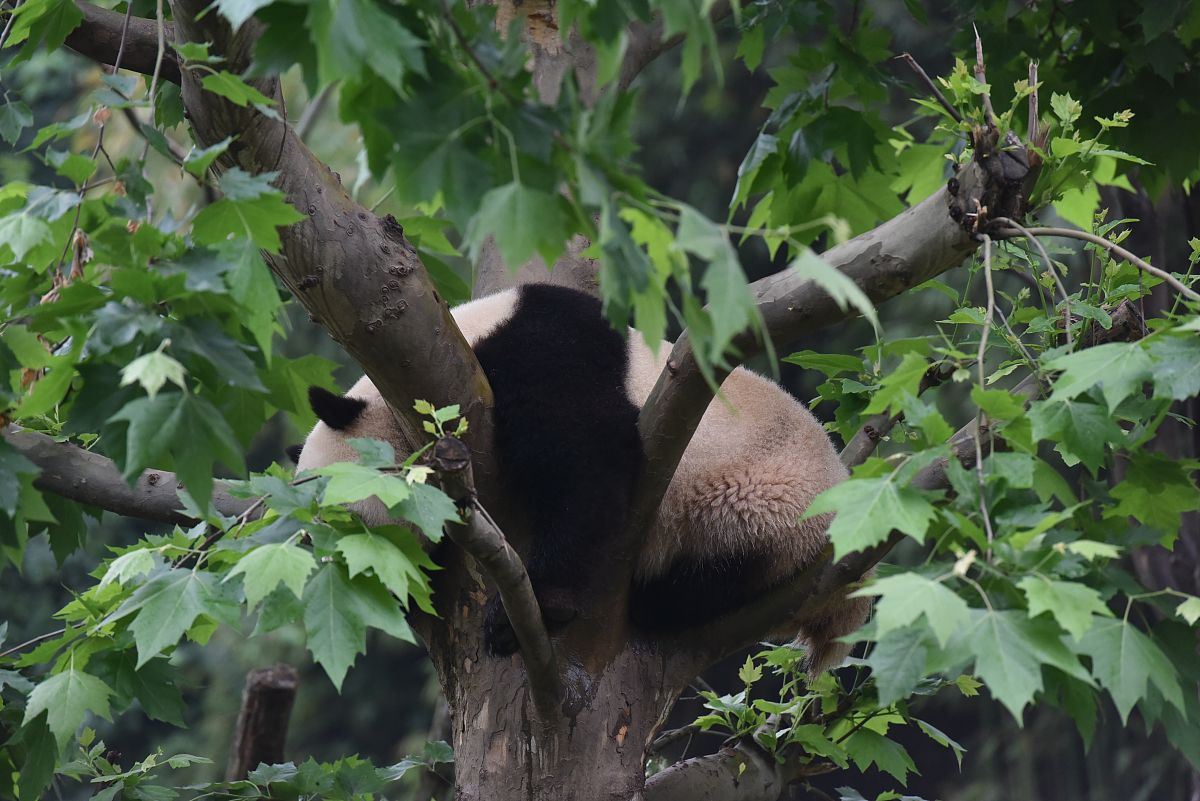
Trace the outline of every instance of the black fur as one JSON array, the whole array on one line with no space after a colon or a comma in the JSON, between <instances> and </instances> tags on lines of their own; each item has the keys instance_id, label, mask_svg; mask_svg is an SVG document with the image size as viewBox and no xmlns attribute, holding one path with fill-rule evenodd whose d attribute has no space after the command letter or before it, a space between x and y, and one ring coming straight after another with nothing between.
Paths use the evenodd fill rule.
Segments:
<instances>
[{"instance_id":1,"label":"black fur","mask_svg":"<svg viewBox=\"0 0 1200 801\"><path fill-rule=\"evenodd\" d=\"M303 450L303 444L296 444L285 447L285 453L293 463L298 463Z\"/></svg>"},{"instance_id":2,"label":"black fur","mask_svg":"<svg viewBox=\"0 0 1200 801\"><path fill-rule=\"evenodd\" d=\"M310 405L313 411L320 420L330 427L336 430L343 430L352 424L360 416L368 404L363 400L335 394L317 386L310 386L308 393Z\"/></svg>"},{"instance_id":3,"label":"black fur","mask_svg":"<svg viewBox=\"0 0 1200 801\"><path fill-rule=\"evenodd\" d=\"M760 596L767 588L752 578L769 574L768 556L760 554L745 554L740 556L704 561L684 558L673 563L666 573L644 584L635 583L630 601L631 616L635 625L644 630L657 632L677 630L701 624L733 611Z\"/></svg>"},{"instance_id":4,"label":"black fur","mask_svg":"<svg viewBox=\"0 0 1200 801\"><path fill-rule=\"evenodd\" d=\"M544 285L523 286L512 318L475 345L475 351L493 389L496 459L510 494L528 516L532 531L532 549L527 561L530 577L548 619L570 619L572 602L585 587L590 565L605 555L605 543L624 525L642 459L637 427L638 409L625 394L628 361L626 341L603 318L599 301L580 291ZM513 640L495 634L489 624L489 648L498 653L511 652Z\"/></svg>"}]
</instances>

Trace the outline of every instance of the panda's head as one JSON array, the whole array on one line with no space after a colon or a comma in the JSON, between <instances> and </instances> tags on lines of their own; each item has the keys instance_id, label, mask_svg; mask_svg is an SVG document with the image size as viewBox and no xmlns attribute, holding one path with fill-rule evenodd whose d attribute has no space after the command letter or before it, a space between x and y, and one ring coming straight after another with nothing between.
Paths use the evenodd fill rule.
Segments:
<instances>
[{"instance_id":1,"label":"panda's head","mask_svg":"<svg viewBox=\"0 0 1200 801\"><path fill-rule=\"evenodd\" d=\"M358 454L346 441L351 438L377 438L395 445L401 440L394 416L371 381L364 376L344 395L337 395L315 385L309 389L309 404L319 420L302 445L290 448L287 453L296 463L298 470L312 470L340 461L356 461Z\"/></svg>"}]
</instances>

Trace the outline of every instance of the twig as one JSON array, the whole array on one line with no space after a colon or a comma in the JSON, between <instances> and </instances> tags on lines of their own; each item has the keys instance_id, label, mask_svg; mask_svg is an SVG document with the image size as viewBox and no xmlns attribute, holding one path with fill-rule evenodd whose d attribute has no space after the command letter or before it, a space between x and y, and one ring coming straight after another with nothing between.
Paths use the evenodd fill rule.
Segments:
<instances>
[{"instance_id":1,"label":"twig","mask_svg":"<svg viewBox=\"0 0 1200 801\"><path fill-rule=\"evenodd\" d=\"M452 437L442 437L434 444L432 463L444 490L463 512L464 523L446 527L450 538L477 561L483 571L495 584L505 611L515 634L525 663L531 699L543 723L552 726L561 718L560 707L563 691L553 646L543 622L542 614L523 562L494 521L477 501L472 471L470 450L462 441Z\"/></svg>"},{"instance_id":2,"label":"twig","mask_svg":"<svg viewBox=\"0 0 1200 801\"><path fill-rule=\"evenodd\" d=\"M986 308L985 319L981 331L977 355L978 383L981 393L986 388L986 372L985 361L987 345L995 311L995 297L992 276L992 239L985 234L980 234L983 241L983 257L986 292ZM983 455L981 437L977 435L973 438L975 450L975 470L978 486L980 510L985 529L990 554L990 546L994 539L994 534L987 506L986 491L986 479L983 467ZM979 407L976 416L976 432L983 432L987 424L987 414Z\"/></svg>"},{"instance_id":3,"label":"twig","mask_svg":"<svg viewBox=\"0 0 1200 801\"><path fill-rule=\"evenodd\" d=\"M1029 142L1035 146L1040 147L1039 99L1037 88L1039 62L1031 60L1028 69L1028 83L1031 90L1028 101L1028 132Z\"/></svg>"},{"instance_id":4,"label":"twig","mask_svg":"<svg viewBox=\"0 0 1200 801\"><path fill-rule=\"evenodd\" d=\"M1012 219L1005 217L995 217L992 222L1012 227L1018 231L1035 246L1043 260L1059 291L1063 300L1065 324L1065 333L1068 346L1073 346L1073 338L1072 331L1073 321L1070 310L1069 295L1064 284L1047 252L1036 235Z\"/></svg>"},{"instance_id":5,"label":"twig","mask_svg":"<svg viewBox=\"0 0 1200 801\"><path fill-rule=\"evenodd\" d=\"M149 140L141 129L142 123L135 112L132 108L126 107L121 110L124 116L136 135L145 140L147 147L149 146ZM177 143L169 138L165 137L168 144L169 157L173 163L182 167L187 154ZM145 153L143 153L143 161L145 158Z\"/></svg>"},{"instance_id":6,"label":"twig","mask_svg":"<svg viewBox=\"0 0 1200 801\"><path fill-rule=\"evenodd\" d=\"M0 651L0 659L10 656L29 647L65 634L69 628L62 628L39 635L19 644L13 646L3 651ZM74 627L78 628L78 625Z\"/></svg>"},{"instance_id":7,"label":"twig","mask_svg":"<svg viewBox=\"0 0 1200 801\"><path fill-rule=\"evenodd\" d=\"M315 98L308 103L294 127L294 133L302 141L307 141L307 136L320 116L339 83L338 81L331 81L322 88Z\"/></svg>"},{"instance_id":8,"label":"twig","mask_svg":"<svg viewBox=\"0 0 1200 801\"><path fill-rule=\"evenodd\" d=\"M152 112L152 118L158 82L165 54L165 40L163 0L157 0L156 9L157 47L155 63L147 96ZM150 144L147 137L143 150L141 158L144 163Z\"/></svg>"},{"instance_id":9,"label":"twig","mask_svg":"<svg viewBox=\"0 0 1200 801\"><path fill-rule=\"evenodd\" d=\"M982 42L977 27L973 25L975 36L975 45L976 59L974 70L976 80L983 84L987 84ZM990 96L990 92L983 92L982 99L986 122L989 127L996 128L996 117Z\"/></svg>"},{"instance_id":10,"label":"twig","mask_svg":"<svg viewBox=\"0 0 1200 801\"><path fill-rule=\"evenodd\" d=\"M1062 228L1048 227L1021 228L1007 218L995 218L993 222L1012 226L1017 229L1013 231L998 230L991 233L1003 237L1010 237L1019 233L1027 237L1050 236L1069 238L1085 241L1102 247L1111 254L1118 256L1139 269L1161 279L1174 289L1192 300L1200 301L1200 294L1184 285L1172 275L1164 270L1157 268L1118 245L1102 237L1083 231Z\"/></svg>"},{"instance_id":11,"label":"twig","mask_svg":"<svg viewBox=\"0 0 1200 801\"><path fill-rule=\"evenodd\" d=\"M877 448L879 444L903 417L902 412L894 415L885 412L867 419L842 450L838 457L846 468L853 468L865 462ZM938 362L930 366L923 376L917 390L918 396L928 389L941 384L953 371L954 365L943 362Z\"/></svg>"},{"instance_id":12,"label":"twig","mask_svg":"<svg viewBox=\"0 0 1200 801\"><path fill-rule=\"evenodd\" d=\"M947 99L936 84L910 53L904 52L895 58L904 60L917 75L928 90L942 107L947 111L956 122L961 123L965 120L961 114Z\"/></svg>"}]
</instances>

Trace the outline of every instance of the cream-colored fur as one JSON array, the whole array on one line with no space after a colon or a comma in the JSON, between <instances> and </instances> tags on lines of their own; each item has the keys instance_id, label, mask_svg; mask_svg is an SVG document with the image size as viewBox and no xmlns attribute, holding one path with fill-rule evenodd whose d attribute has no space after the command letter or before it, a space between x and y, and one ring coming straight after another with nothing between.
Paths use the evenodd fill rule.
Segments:
<instances>
[{"instance_id":1,"label":"cream-colored fur","mask_svg":"<svg viewBox=\"0 0 1200 801\"><path fill-rule=\"evenodd\" d=\"M711 403L683 456L648 535L636 569L636 578L644 582L664 573L676 558L767 553L772 567L770 574L753 578L766 586L786 579L808 565L825 545L829 518L798 519L816 495L844 479L847 474L822 426L804 406L772 381L739 367L722 384L723 397ZM356 458L354 451L343 441L345 437L376 436L397 445L401 442L394 418L370 380L363 376L347 394L367 401L367 411L347 431L337 432L319 421L306 441L297 469L309 469ZM806 625L802 635L810 647L810 664L817 670L841 663L849 647L831 640L856 630L870 613L870 599L847 599L817 625ZM457 324L472 345L513 315L518 291L512 289L457 307L453 312ZM663 342L656 358L636 331L629 331L628 394L638 408L644 404L670 353L671 343ZM357 509L369 525L386 521L386 509L373 498ZM794 636L796 626L784 626L776 633L784 638Z\"/></svg>"}]
</instances>

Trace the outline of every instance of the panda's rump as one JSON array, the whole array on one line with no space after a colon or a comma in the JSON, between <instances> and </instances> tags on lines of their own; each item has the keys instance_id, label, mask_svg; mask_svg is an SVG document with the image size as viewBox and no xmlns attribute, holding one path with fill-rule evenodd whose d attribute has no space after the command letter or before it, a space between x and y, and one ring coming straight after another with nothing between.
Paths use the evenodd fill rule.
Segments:
<instances>
[{"instance_id":1,"label":"panda's rump","mask_svg":"<svg viewBox=\"0 0 1200 801\"><path fill-rule=\"evenodd\" d=\"M726 402L716 401L709 407L673 478L642 550L635 579L643 589L652 585L658 597L673 592L692 597L698 606L712 606L705 596L722 595L726 600L721 611L732 609L800 571L817 557L826 542L827 518L800 519L814 497L847 475L820 423L807 410L773 382L741 369L734 371L722 387ZM672 606L659 597L658 606Z\"/></svg>"}]
</instances>

